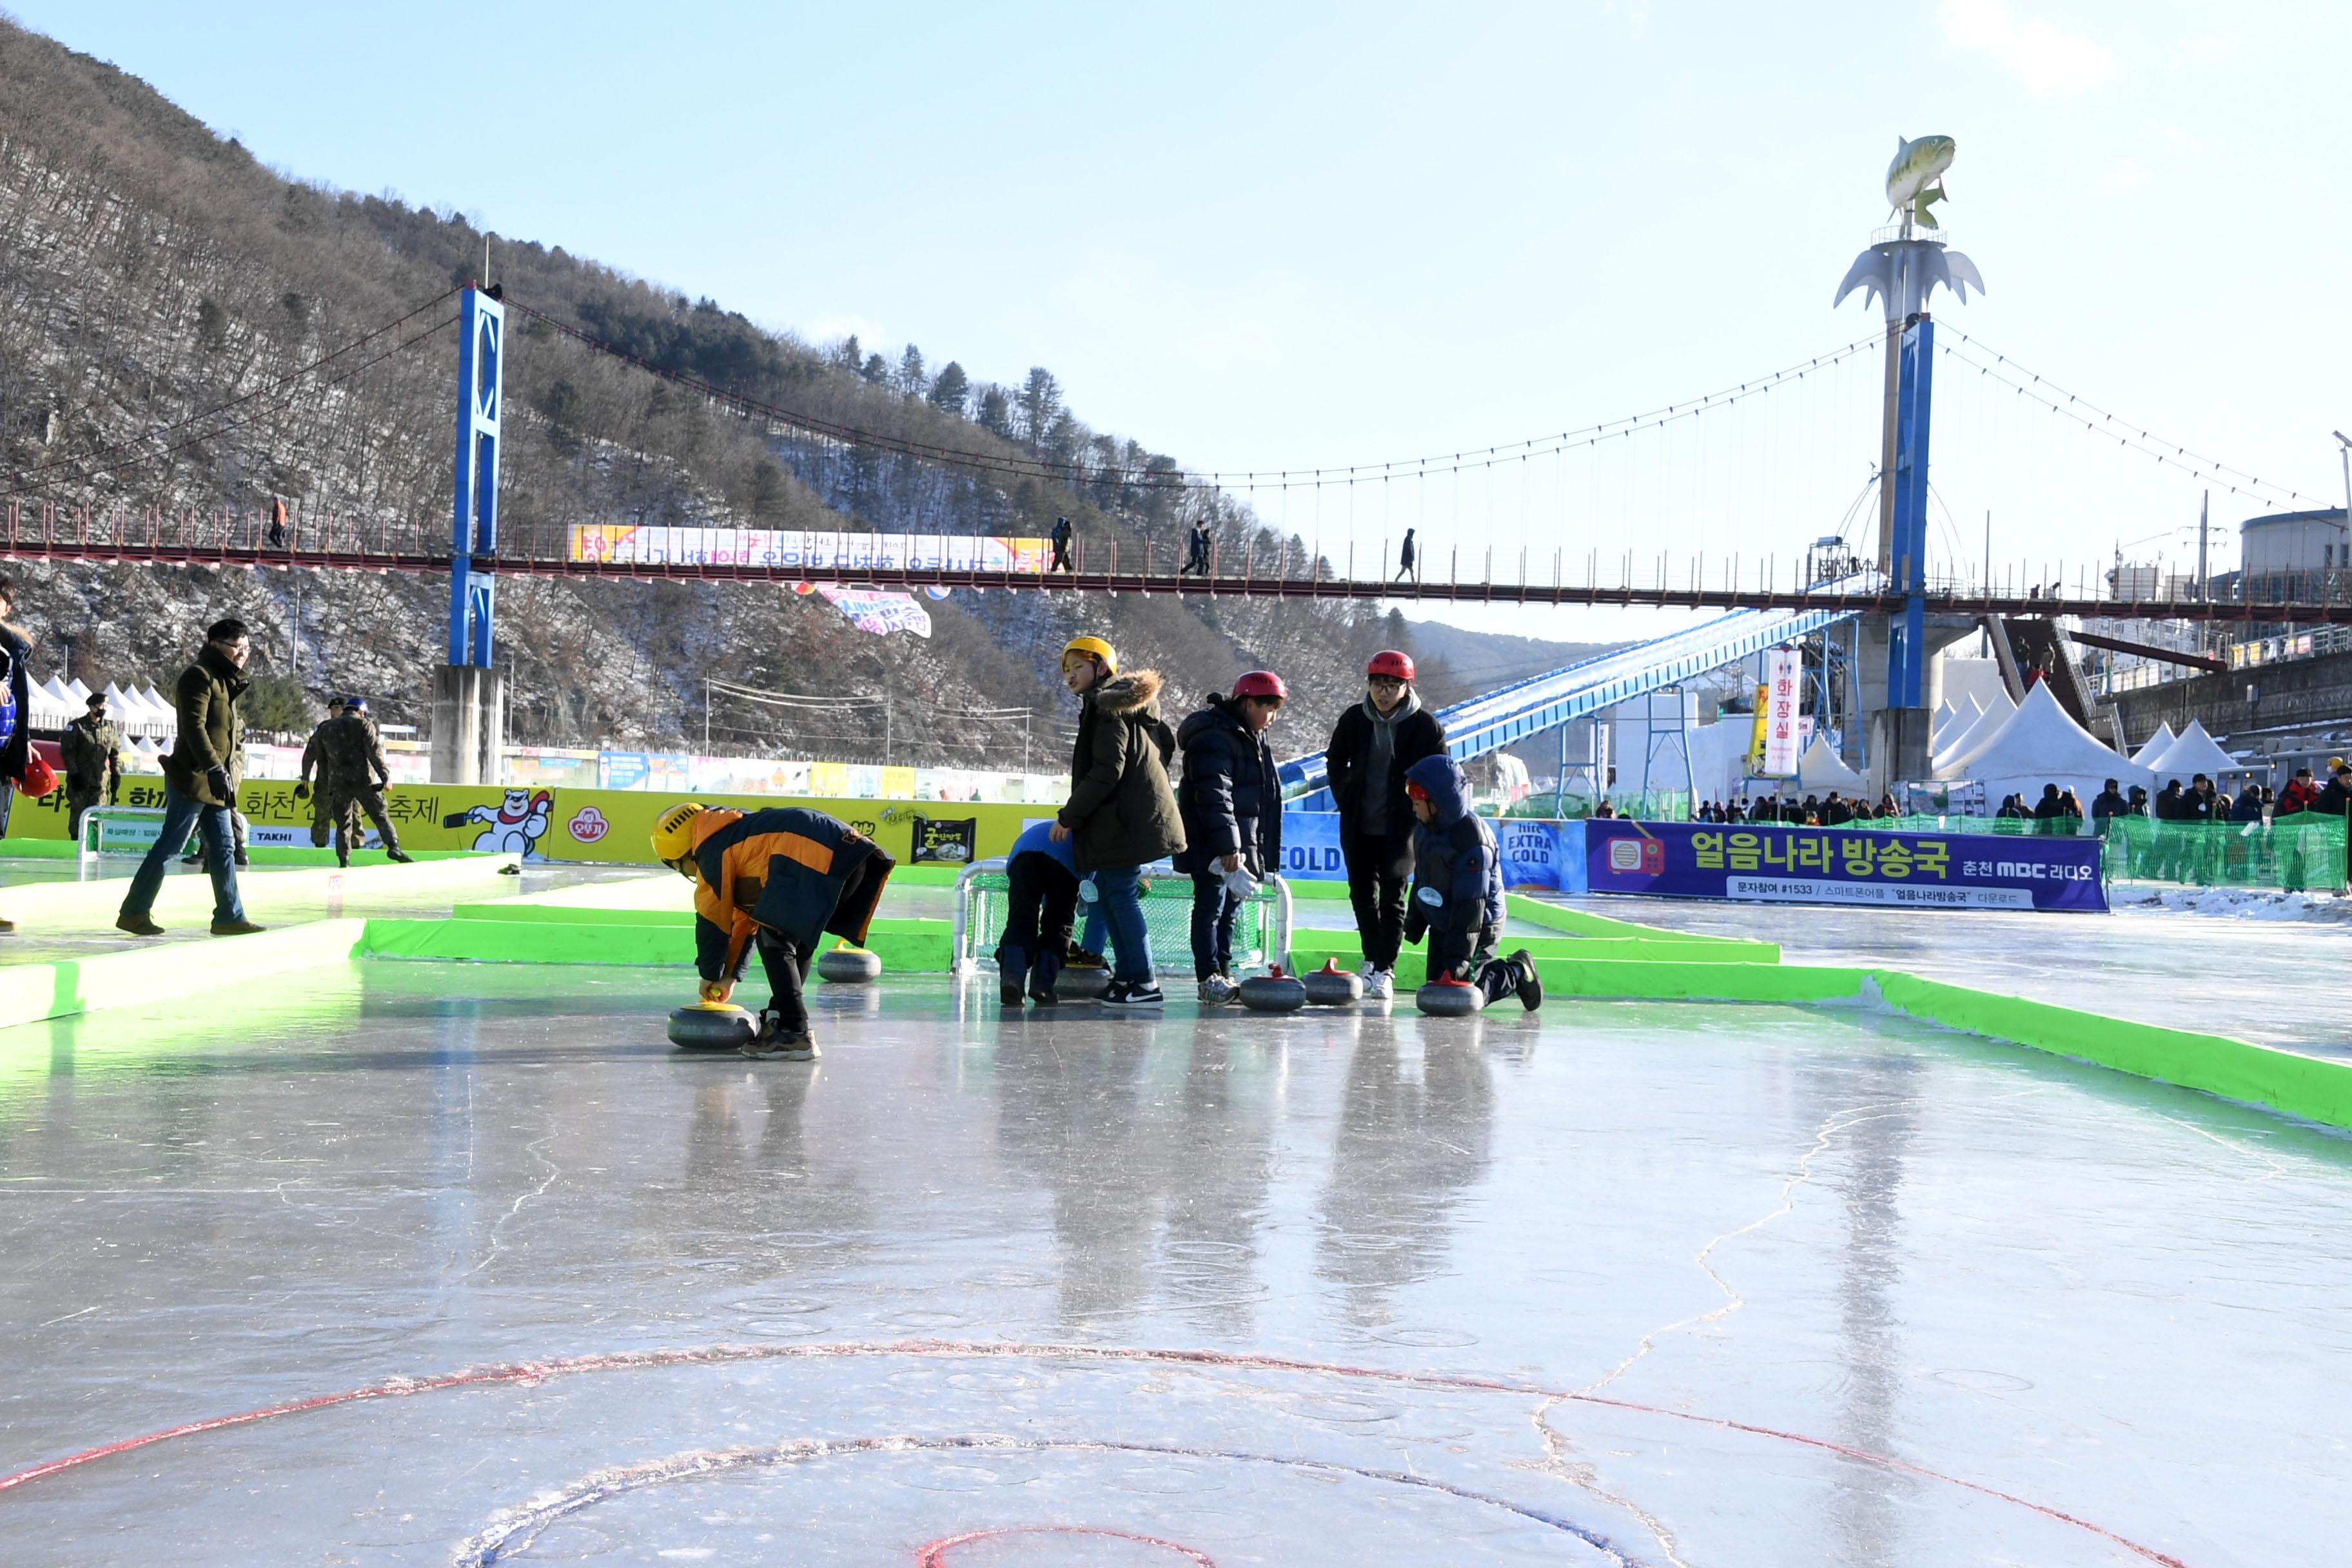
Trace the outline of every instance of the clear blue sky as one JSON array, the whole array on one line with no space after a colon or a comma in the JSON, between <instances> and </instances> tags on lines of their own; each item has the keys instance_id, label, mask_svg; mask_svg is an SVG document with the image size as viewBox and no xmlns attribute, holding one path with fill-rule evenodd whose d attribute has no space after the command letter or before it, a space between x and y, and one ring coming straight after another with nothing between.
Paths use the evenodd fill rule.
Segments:
<instances>
[{"instance_id":1,"label":"clear blue sky","mask_svg":"<svg viewBox=\"0 0 2352 1568\"><path fill-rule=\"evenodd\" d=\"M2330 428L2352 426L2342 293L2352 10L2318 5L2048 6L1977 0L1913 5L1040 6L508 5L425 9L14 0L21 21L124 67L291 174L470 211L501 233L549 241L820 341L849 330L889 353L908 340L990 380L1050 366L1087 420L1207 469L1349 465L1525 438L1682 400L1815 354L1872 331L1876 315L1829 296L1885 212L1879 186L1897 134L1957 137L1947 221L1990 293L1937 317L2147 428L2334 505L2343 497ZM1663 547L1780 555L1834 528L1875 447L1867 363L1767 412L1749 410L1675 446L1383 496L1260 498L1268 515L1371 552L1416 518L1432 533L1590 559ZM1938 552L1972 565L1992 509L1996 557L2084 562L2180 551L2199 487L2016 420L1948 375L1938 408ZM2217 522L2264 509L2223 496Z\"/></svg>"}]
</instances>

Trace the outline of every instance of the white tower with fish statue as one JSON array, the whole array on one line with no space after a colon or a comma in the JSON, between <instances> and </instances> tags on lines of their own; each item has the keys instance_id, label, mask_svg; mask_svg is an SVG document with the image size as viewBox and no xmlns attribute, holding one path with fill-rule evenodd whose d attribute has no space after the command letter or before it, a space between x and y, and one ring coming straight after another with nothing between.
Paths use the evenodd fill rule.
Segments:
<instances>
[{"instance_id":1,"label":"white tower with fish statue","mask_svg":"<svg viewBox=\"0 0 2352 1568\"><path fill-rule=\"evenodd\" d=\"M1932 207L1948 197L1942 179L1957 153L1953 137L1933 134L1898 142L1884 184L1886 200L1900 220L1855 259L1834 294L1833 308L1859 289L1881 302L1887 329L1877 567L1905 604L1884 628L1888 648L1883 700L1874 716L1867 762L1874 792L1895 782L1928 776L1928 721L1924 687L1927 655L1925 614L1927 512L1934 340L1928 297L1939 284L1965 302L1969 288L1984 293L1983 279L1969 258L1948 248Z\"/></svg>"}]
</instances>

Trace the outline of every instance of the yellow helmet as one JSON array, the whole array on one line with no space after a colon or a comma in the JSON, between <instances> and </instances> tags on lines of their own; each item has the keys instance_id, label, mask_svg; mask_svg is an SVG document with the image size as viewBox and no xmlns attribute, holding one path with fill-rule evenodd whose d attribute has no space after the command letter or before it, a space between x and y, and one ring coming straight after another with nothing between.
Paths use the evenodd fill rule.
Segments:
<instances>
[{"instance_id":1,"label":"yellow helmet","mask_svg":"<svg viewBox=\"0 0 2352 1568\"><path fill-rule=\"evenodd\" d=\"M699 803L685 803L671 808L657 820L651 836L652 846L657 858L666 863L673 863L693 853L692 826L695 820L706 808Z\"/></svg>"},{"instance_id":2,"label":"yellow helmet","mask_svg":"<svg viewBox=\"0 0 2352 1568\"><path fill-rule=\"evenodd\" d=\"M1105 640L1088 635L1073 638L1066 644L1062 655L1062 662L1066 668L1073 654L1083 654L1090 657L1102 666L1106 673L1115 675L1118 671L1117 657L1111 646Z\"/></svg>"}]
</instances>

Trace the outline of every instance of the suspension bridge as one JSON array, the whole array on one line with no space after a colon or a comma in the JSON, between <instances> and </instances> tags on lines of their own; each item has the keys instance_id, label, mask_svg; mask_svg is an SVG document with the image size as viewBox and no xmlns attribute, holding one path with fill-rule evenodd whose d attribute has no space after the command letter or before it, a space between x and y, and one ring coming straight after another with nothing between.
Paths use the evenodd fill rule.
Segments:
<instances>
[{"instance_id":1,"label":"suspension bridge","mask_svg":"<svg viewBox=\"0 0 2352 1568\"><path fill-rule=\"evenodd\" d=\"M776 404L641 359L552 314L470 284L437 298L225 405L94 451L52 458L0 487L0 556L45 561L434 575L450 580L449 665L436 680L436 773L467 783L491 765L501 688L492 659L495 584L501 575L594 581L851 586L897 592L1101 595L1714 611L1716 619L1475 700L1454 713L1459 755L1474 755L1844 622L1867 621L1885 659L1880 772L1925 767L1925 665L1956 625L2050 618L2302 625L2352 624L2352 571L2210 574L2180 572L2123 566L2121 535L2158 521L2189 485L2256 505L2309 508L2313 499L2171 442L1956 331L1937 340L1928 293L1983 284L1939 235L1906 229L1864 251L1838 296L1864 288L1883 305L1885 328L1784 368L1641 414L1479 449L1341 467L1223 473L1060 456L964 429L950 441ZM1075 495L1160 496L1206 517L1213 497L1241 504L1207 561L1134 523L1079 538L1055 570L950 563L946 542L980 529L912 534L941 548L822 566L752 542L759 531L711 515L681 530L721 542L687 551L583 549L583 534L635 529L628 520L504 522L499 500L508 311L544 329L538 341L621 361L751 425L821 497L876 466L948 475L997 500L1029 481ZM459 422L452 521L370 511L284 515L74 499L59 492L103 475L118 498L141 468L229 435L438 338L457 327ZM1927 481L1930 428L1967 453L1964 473L2073 442L2060 475L2098 474L2095 489L2029 496L2028 513L2088 510L2118 539L2114 569L2030 560L1996 567L1988 505L1982 552L1966 549L1950 498ZM1875 510L1875 564L1855 537ZM1391 572L1402 542L1418 535L1412 566ZM1310 788L1316 759L1302 759L1290 783ZM1779 552L1795 522L1811 547ZM1937 365L1945 367L1945 403L1933 402ZM1963 504L2002 498L1981 486Z\"/></svg>"}]
</instances>

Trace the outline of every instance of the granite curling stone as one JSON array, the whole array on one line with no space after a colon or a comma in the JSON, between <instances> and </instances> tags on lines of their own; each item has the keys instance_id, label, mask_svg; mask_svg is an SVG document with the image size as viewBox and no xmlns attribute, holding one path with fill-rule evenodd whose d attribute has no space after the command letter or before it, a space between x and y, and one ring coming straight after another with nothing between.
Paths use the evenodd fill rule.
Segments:
<instances>
[{"instance_id":1,"label":"granite curling stone","mask_svg":"<svg viewBox=\"0 0 2352 1568\"><path fill-rule=\"evenodd\" d=\"M700 1003L674 1010L668 1017L667 1037L673 1045L683 1049L704 1050L735 1049L755 1037L758 1027L757 1016L740 1006L727 1003Z\"/></svg>"},{"instance_id":2,"label":"granite curling stone","mask_svg":"<svg viewBox=\"0 0 2352 1568\"><path fill-rule=\"evenodd\" d=\"M1322 970L1311 972L1300 977L1305 989L1307 1003L1319 1005L1342 1005L1360 1001L1363 994L1363 980L1361 974L1339 970L1336 958L1329 958Z\"/></svg>"},{"instance_id":3,"label":"granite curling stone","mask_svg":"<svg viewBox=\"0 0 2352 1568\"><path fill-rule=\"evenodd\" d=\"M1483 994L1475 986L1459 982L1439 981L1424 984L1416 992L1416 1005L1423 1014L1438 1016L1468 1016L1482 1011L1485 1000Z\"/></svg>"},{"instance_id":4,"label":"granite curling stone","mask_svg":"<svg viewBox=\"0 0 2352 1568\"><path fill-rule=\"evenodd\" d=\"M1054 989L1057 997L1085 1000L1099 999L1108 991L1112 976L1108 967L1063 967L1055 977Z\"/></svg>"},{"instance_id":5,"label":"granite curling stone","mask_svg":"<svg viewBox=\"0 0 2352 1568\"><path fill-rule=\"evenodd\" d=\"M1260 1012L1286 1013L1301 1009L1308 1000L1308 991L1297 976L1285 974L1277 965L1270 974L1245 977L1239 984L1239 997L1245 1008Z\"/></svg>"},{"instance_id":6,"label":"granite curling stone","mask_svg":"<svg viewBox=\"0 0 2352 1568\"><path fill-rule=\"evenodd\" d=\"M884 967L878 956L869 951L843 944L822 953L818 959L816 967L822 981L841 984L864 984L878 980Z\"/></svg>"}]
</instances>

